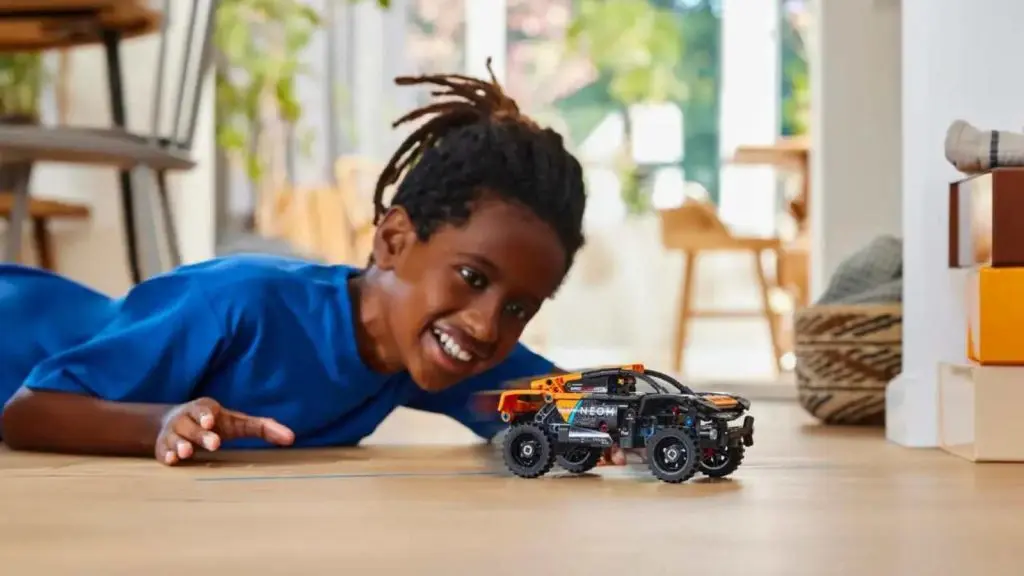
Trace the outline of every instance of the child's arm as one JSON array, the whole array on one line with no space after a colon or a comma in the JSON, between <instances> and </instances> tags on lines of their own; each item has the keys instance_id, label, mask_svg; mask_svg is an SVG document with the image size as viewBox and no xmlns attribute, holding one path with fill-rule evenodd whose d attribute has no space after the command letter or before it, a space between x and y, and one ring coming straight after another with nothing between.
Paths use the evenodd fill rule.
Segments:
<instances>
[{"instance_id":1,"label":"child's arm","mask_svg":"<svg viewBox=\"0 0 1024 576\"><path fill-rule=\"evenodd\" d=\"M154 444L169 410L191 399L194 385L218 351L224 339L224 330L202 293L188 285L185 278L166 277L152 280L135 288L124 300L114 321L96 336L80 345L49 358L38 364L20 389L4 408L0 428L0 435L11 448L47 451L132 455L153 454Z\"/></svg>"},{"instance_id":2,"label":"child's arm","mask_svg":"<svg viewBox=\"0 0 1024 576\"><path fill-rule=\"evenodd\" d=\"M505 389L526 387L534 377L566 371L555 366L553 362L537 354L520 343L506 360L494 368L457 385L448 390L437 393L423 393L406 405L410 408L447 415L466 426L483 439L490 440L504 427L497 414L495 396L495 410L488 411L479 409L479 402L473 402L479 393L495 392Z\"/></svg>"}]
</instances>

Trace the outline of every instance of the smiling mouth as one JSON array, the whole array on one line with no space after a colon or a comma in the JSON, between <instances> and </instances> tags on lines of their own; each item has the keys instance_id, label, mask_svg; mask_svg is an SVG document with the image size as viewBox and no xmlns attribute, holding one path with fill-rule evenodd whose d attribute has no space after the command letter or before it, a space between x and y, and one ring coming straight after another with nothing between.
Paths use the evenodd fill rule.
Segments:
<instances>
[{"instance_id":1,"label":"smiling mouth","mask_svg":"<svg viewBox=\"0 0 1024 576\"><path fill-rule=\"evenodd\" d=\"M438 341L443 352L449 357L460 362L467 363L473 360L474 356L460 346L452 335L437 326L432 326L431 331L437 341Z\"/></svg>"}]
</instances>

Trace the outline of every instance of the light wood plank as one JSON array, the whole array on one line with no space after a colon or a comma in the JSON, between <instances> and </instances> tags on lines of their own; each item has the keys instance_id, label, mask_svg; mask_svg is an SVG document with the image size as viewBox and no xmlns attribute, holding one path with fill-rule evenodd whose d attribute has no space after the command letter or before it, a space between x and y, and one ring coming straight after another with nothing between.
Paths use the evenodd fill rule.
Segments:
<instances>
[{"instance_id":1,"label":"light wood plank","mask_svg":"<svg viewBox=\"0 0 1024 576\"><path fill-rule=\"evenodd\" d=\"M793 403L756 403L757 443L733 481L668 485L652 480L643 467L601 468L592 477L551 477L527 480L482 474L492 469L488 450L463 445L470 437L447 419L401 411L378 430L370 447L353 450L235 454L205 465L171 469L146 461L0 453L0 563L9 574L363 574L519 575L526 574L658 574L773 575L1018 574L1024 523L1024 466L975 465L936 450L909 450L887 443L879 429L830 429L817 426Z\"/></svg>"}]
</instances>

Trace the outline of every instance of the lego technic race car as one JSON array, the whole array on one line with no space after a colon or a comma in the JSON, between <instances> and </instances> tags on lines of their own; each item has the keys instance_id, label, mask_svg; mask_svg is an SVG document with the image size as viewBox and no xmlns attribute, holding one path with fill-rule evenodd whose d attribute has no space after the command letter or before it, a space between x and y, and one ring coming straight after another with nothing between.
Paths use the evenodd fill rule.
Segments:
<instances>
[{"instance_id":1,"label":"lego technic race car","mask_svg":"<svg viewBox=\"0 0 1024 576\"><path fill-rule=\"evenodd\" d=\"M555 463L571 473L582 473L598 465L604 451L616 444L624 449L645 448L649 468L656 478L669 483L685 482L699 472L710 477L726 477L742 464L745 449L753 445L753 417L747 414L750 404L747 399L730 394L693 391L669 376L638 364L623 367L594 369L575 373L545 376L531 381L529 389L509 390L501 392L497 407L502 421L510 424L502 446L504 463L513 474L523 478L537 478L549 472ZM651 391L637 391L637 382L646 383ZM741 418L741 425L729 425Z\"/></svg>"}]
</instances>

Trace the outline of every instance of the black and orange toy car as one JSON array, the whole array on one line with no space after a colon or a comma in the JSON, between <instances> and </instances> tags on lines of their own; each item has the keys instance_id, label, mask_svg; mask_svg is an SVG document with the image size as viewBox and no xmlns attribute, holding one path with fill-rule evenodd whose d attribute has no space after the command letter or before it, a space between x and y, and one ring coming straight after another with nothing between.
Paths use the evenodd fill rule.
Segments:
<instances>
[{"instance_id":1,"label":"black and orange toy car","mask_svg":"<svg viewBox=\"0 0 1024 576\"><path fill-rule=\"evenodd\" d=\"M747 399L730 394L693 391L668 375L637 365L598 369L546 376L532 380L528 389L506 390L500 394L497 408L503 421L510 424L502 446L504 463L512 473L522 478L536 478L549 472L555 463L571 473L582 473L597 465L604 451L616 444L624 449L645 448L650 471L660 480L671 483L685 482L698 472L711 477L723 477L732 473L741 465L746 447L753 446L753 417L747 413L751 404ZM647 384L651 391L637 391L638 381ZM742 417L742 425L729 425Z\"/></svg>"}]
</instances>

